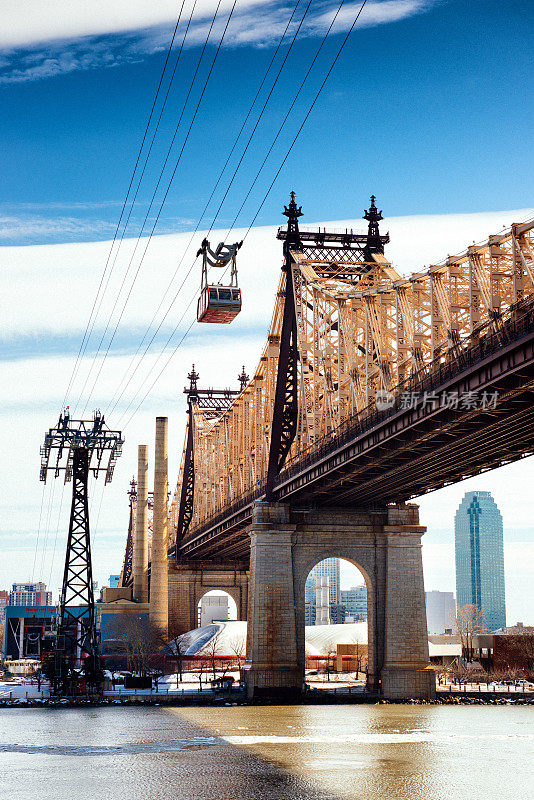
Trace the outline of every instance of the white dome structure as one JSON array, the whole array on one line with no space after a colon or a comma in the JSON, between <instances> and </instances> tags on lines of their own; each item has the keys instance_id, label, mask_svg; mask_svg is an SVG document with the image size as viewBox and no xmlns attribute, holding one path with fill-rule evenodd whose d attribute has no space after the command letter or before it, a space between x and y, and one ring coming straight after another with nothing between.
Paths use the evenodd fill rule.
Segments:
<instances>
[{"instance_id":1,"label":"white dome structure","mask_svg":"<svg viewBox=\"0 0 534 800\"><path fill-rule=\"evenodd\" d=\"M245 654L246 647L247 627L247 621L229 621L227 622L215 622L211 624L185 633L170 642L165 649L174 653L178 652L176 642L180 642L180 652L183 657L201 655L208 652L209 648L213 645L213 640L217 637L217 655L228 656L238 653ZM367 622L318 626L306 626L306 655L322 655L327 648L335 648L337 644L367 644Z\"/></svg>"}]
</instances>

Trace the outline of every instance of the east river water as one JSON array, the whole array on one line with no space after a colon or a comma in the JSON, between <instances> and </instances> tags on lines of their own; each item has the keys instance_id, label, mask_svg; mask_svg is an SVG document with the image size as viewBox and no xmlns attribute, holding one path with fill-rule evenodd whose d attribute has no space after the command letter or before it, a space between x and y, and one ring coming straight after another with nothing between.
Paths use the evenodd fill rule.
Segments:
<instances>
[{"instance_id":1,"label":"east river water","mask_svg":"<svg viewBox=\"0 0 534 800\"><path fill-rule=\"evenodd\" d=\"M352 800L484 800L531 800L534 796L534 707L463 706L336 705L325 706L186 708L138 707L71 709L0 709L0 797L12 800Z\"/></svg>"}]
</instances>

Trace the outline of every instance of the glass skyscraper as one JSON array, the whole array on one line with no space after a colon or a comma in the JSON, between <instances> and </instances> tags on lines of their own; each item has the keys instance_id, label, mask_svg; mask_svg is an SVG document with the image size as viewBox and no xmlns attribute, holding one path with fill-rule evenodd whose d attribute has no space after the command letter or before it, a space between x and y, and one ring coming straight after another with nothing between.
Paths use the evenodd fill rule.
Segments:
<instances>
[{"instance_id":1,"label":"glass skyscraper","mask_svg":"<svg viewBox=\"0 0 534 800\"><path fill-rule=\"evenodd\" d=\"M490 492L482 491L475 491L466 493L456 513L455 524L456 595L458 608L473 603L486 611L486 624L489 631L494 631L506 625L503 538L503 523L501 514Z\"/></svg>"}]
</instances>

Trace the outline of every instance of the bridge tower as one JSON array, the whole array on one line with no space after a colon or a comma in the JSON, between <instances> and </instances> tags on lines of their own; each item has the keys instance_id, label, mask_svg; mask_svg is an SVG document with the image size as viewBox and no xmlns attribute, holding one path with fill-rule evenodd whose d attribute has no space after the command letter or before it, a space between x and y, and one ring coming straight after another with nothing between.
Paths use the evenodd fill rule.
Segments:
<instances>
[{"instance_id":1,"label":"bridge tower","mask_svg":"<svg viewBox=\"0 0 534 800\"><path fill-rule=\"evenodd\" d=\"M313 503L303 506L277 502L276 485L297 432L299 409L298 373L299 355L294 264L300 259L316 260L324 270L324 263L333 268L347 260L347 248L354 261L354 247L360 254L360 276L378 275L384 261L384 245L390 237L380 235L379 225L382 215L376 207L374 195L364 217L369 223L367 237L347 232L342 237L330 232L300 231L298 219L303 215L291 191L291 200L283 213L288 219L287 228L279 230L278 237L283 239L285 293L265 495L254 503L251 524L248 529L250 540L250 575L246 677L248 697L296 697L303 691L305 656L304 586L308 573L317 562L330 557L344 557L357 566L365 577L368 593L368 689L391 698L432 697L435 690L434 674L429 665L425 602L420 541L424 529L420 527L417 506L389 506L373 511L363 508L348 507L316 509Z\"/></svg>"}]
</instances>

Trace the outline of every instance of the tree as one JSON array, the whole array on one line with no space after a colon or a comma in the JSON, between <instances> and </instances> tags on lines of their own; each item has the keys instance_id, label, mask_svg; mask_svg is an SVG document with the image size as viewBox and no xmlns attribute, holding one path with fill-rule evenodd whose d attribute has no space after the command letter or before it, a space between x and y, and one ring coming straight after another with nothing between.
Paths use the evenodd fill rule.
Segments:
<instances>
[{"instance_id":1,"label":"tree","mask_svg":"<svg viewBox=\"0 0 534 800\"><path fill-rule=\"evenodd\" d=\"M364 653L363 649L360 645L360 641L358 633L354 633L351 638L351 643L355 645L354 659L356 668L356 679L359 679L359 674L362 670L361 669Z\"/></svg>"},{"instance_id":2,"label":"tree","mask_svg":"<svg viewBox=\"0 0 534 800\"><path fill-rule=\"evenodd\" d=\"M486 610L475 604L467 604L457 609L454 619L461 641L463 656L468 663L472 662L474 653L473 640L476 635L487 633L486 618L487 614Z\"/></svg>"},{"instance_id":3,"label":"tree","mask_svg":"<svg viewBox=\"0 0 534 800\"><path fill-rule=\"evenodd\" d=\"M321 653L325 656L325 668L327 675L327 680L330 681L330 674L333 670L335 663L335 659L337 654L337 650L336 646L334 642L328 639L323 645L321 649Z\"/></svg>"},{"instance_id":4,"label":"tree","mask_svg":"<svg viewBox=\"0 0 534 800\"><path fill-rule=\"evenodd\" d=\"M185 656L189 645L187 639L181 636L177 636L169 645L175 660L177 676L177 683L182 682L183 678L184 656Z\"/></svg>"},{"instance_id":5,"label":"tree","mask_svg":"<svg viewBox=\"0 0 534 800\"><path fill-rule=\"evenodd\" d=\"M220 634L216 633L207 643L204 648L204 653L209 661L213 675L214 681L216 677L216 666L217 658L220 654Z\"/></svg>"},{"instance_id":6,"label":"tree","mask_svg":"<svg viewBox=\"0 0 534 800\"><path fill-rule=\"evenodd\" d=\"M165 643L159 628L144 615L140 615L124 612L120 612L110 623L108 627L108 646L112 648L117 655L125 654L128 667L133 673L145 677L149 674L152 659Z\"/></svg>"},{"instance_id":7,"label":"tree","mask_svg":"<svg viewBox=\"0 0 534 800\"><path fill-rule=\"evenodd\" d=\"M229 649L231 653L235 658L237 667L239 668L241 667L241 663L245 655L246 645L243 637L239 636L235 636L230 640L229 645Z\"/></svg>"},{"instance_id":8,"label":"tree","mask_svg":"<svg viewBox=\"0 0 534 800\"><path fill-rule=\"evenodd\" d=\"M208 662L202 657L198 662L198 669L199 691L202 692L202 678L204 673L207 672L208 666Z\"/></svg>"}]
</instances>

